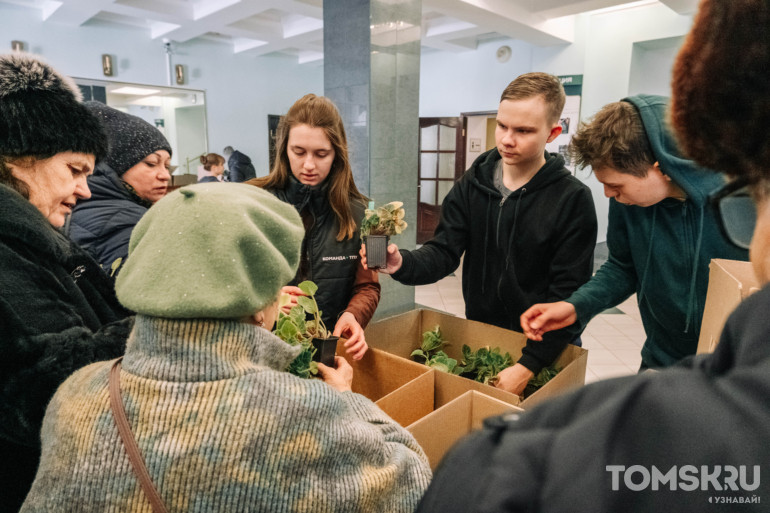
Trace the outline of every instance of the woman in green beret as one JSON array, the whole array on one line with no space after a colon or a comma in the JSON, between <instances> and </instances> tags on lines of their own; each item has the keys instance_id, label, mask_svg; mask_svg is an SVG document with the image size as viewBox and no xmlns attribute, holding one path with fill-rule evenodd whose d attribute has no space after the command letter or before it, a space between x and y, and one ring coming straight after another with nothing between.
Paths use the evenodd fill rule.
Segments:
<instances>
[{"instance_id":1,"label":"woman in green beret","mask_svg":"<svg viewBox=\"0 0 770 513\"><path fill-rule=\"evenodd\" d=\"M43 449L39 471L21 512L81 511L86 512L151 511L220 512L355 512L412 513L432 476L425 456L413 437L368 399L351 391L353 370L344 358L336 357L336 369L318 364L321 380L300 378L285 371L301 350L276 337L270 330L277 315L280 288L296 274L304 230L296 210L263 190L243 184L195 184L170 193L150 209L132 232L128 259L115 284L120 302L138 313L122 360L99 362L79 370L61 386L48 407L42 430ZM131 432L120 434L120 425L127 425ZM215 217L222 222L200 222Z\"/></svg>"}]
</instances>

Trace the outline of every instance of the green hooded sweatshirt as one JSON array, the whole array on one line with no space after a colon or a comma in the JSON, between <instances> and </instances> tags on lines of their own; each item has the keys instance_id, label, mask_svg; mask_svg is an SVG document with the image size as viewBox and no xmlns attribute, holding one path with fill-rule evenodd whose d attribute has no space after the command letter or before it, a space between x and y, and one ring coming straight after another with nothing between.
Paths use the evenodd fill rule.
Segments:
<instances>
[{"instance_id":1,"label":"green hooded sweatshirt","mask_svg":"<svg viewBox=\"0 0 770 513\"><path fill-rule=\"evenodd\" d=\"M685 201L669 198L649 207L624 205L611 198L607 238L609 257L593 277L566 300L575 307L579 323L585 324L594 316L620 303L635 292L646 335L642 353L643 364L649 367L665 367L696 351L708 284L709 263L712 258L748 260L748 252L733 245L722 235L716 211L708 203L708 195L725 183L722 175L700 167L680 154L672 134L666 128L666 111L668 99L660 96L638 95L623 100L635 106L640 115L655 157L664 173L688 195Z\"/></svg>"}]
</instances>

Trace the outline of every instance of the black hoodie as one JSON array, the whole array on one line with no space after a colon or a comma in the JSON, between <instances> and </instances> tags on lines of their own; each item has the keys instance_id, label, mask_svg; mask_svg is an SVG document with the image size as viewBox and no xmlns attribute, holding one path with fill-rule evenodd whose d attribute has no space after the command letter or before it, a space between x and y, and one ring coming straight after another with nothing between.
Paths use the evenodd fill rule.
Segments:
<instances>
[{"instance_id":1,"label":"black hoodie","mask_svg":"<svg viewBox=\"0 0 770 513\"><path fill-rule=\"evenodd\" d=\"M546 163L527 184L513 192L505 201L494 183L495 168L501 158L496 148L478 157L471 167L453 187L442 204L441 217L433 238L415 252L402 250L403 266L392 277L399 282L412 285L433 283L455 271L464 252L462 283L467 318L521 332L520 315L533 304L564 300L591 277L597 230L596 214L590 189L567 171L561 155L545 153ZM535 373L555 360L567 344L579 335L580 327L574 326L546 333L542 342L528 341L519 362Z\"/></svg>"}]
</instances>

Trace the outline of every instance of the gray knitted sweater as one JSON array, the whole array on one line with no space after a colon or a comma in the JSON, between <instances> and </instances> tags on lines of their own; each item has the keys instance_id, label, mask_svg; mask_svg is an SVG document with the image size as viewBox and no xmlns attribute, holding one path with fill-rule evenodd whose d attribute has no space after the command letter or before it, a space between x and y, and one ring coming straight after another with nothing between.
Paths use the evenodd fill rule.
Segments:
<instances>
[{"instance_id":1,"label":"gray knitted sweater","mask_svg":"<svg viewBox=\"0 0 770 513\"><path fill-rule=\"evenodd\" d=\"M432 476L426 458L412 436L365 397L349 392L339 393L319 380L303 380L282 371L298 352L264 329L234 321L208 320L168 320L138 315L121 369L121 393L129 421L156 488L170 511L361 512L409 512L415 509ZM108 373L113 362L98 362L76 372L60 387L48 407L42 430L42 456L39 471L22 511L74 511L83 512L152 511L131 468L109 408Z\"/></svg>"}]
</instances>

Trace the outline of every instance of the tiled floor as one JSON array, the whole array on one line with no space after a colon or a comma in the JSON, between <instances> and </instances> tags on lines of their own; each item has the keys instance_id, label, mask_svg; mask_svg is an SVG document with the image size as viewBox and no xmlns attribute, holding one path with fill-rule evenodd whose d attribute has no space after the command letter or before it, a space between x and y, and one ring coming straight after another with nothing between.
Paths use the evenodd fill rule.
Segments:
<instances>
[{"instance_id":1,"label":"tiled floor","mask_svg":"<svg viewBox=\"0 0 770 513\"><path fill-rule=\"evenodd\" d=\"M582 337L583 347L589 350L586 379L586 383L606 378L637 373L641 360L640 351L645 337L636 302L636 297L632 296L615 310L620 312L600 314L589 323ZM415 287L415 300L418 304L444 311L464 318L464 304L461 288L461 281L459 272L454 276L449 276L434 284Z\"/></svg>"}]
</instances>

